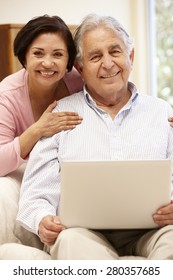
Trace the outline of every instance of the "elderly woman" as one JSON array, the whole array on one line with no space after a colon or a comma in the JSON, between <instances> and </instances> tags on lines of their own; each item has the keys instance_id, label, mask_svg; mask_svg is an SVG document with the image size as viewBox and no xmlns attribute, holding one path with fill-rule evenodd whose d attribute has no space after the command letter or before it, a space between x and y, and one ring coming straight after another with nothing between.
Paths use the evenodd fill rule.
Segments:
<instances>
[{"instance_id":1,"label":"elderly woman","mask_svg":"<svg viewBox=\"0 0 173 280\"><path fill-rule=\"evenodd\" d=\"M73 69L73 63L75 58L76 52L71 33L65 23L58 17L41 16L30 21L20 30L14 42L14 52L17 57L24 68L18 72L7 77L0 84L0 109L1 113L0 132L0 176L4 176L10 172L15 170L26 160L29 153L37 141L44 136L50 136L60 131L75 127L81 120L79 116L74 112L69 112L53 114L51 112L56 105L56 100L81 90L83 83L77 71Z\"/></svg>"},{"instance_id":2,"label":"elderly woman","mask_svg":"<svg viewBox=\"0 0 173 280\"><path fill-rule=\"evenodd\" d=\"M20 30L15 39L14 44L14 52L22 65L23 69L5 78L0 84L0 110L1 114L0 123L0 203L2 210L0 214L1 225L0 244L7 242L19 241L13 233L13 230L16 213L18 206L18 198L19 188L25 166L30 152L37 141L43 137L50 136L63 130L72 129L82 121L81 117L75 112L52 113L53 108L56 106L57 100L81 90L83 85L83 82L78 73L73 67L74 60L76 55L76 50L70 30L63 20L57 16L52 16L44 15L31 20Z\"/></svg>"}]
</instances>

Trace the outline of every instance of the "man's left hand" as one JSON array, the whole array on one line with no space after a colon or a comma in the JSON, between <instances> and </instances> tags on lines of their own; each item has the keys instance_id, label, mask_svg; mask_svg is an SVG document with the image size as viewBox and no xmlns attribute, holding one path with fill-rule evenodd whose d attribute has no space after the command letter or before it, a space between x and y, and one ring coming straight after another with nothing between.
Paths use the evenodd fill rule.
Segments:
<instances>
[{"instance_id":1,"label":"man's left hand","mask_svg":"<svg viewBox=\"0 0 173 280\"><path fill-rule=\"evenodd\" d=\"M157 210L157 212L153 214L153 218L155 223L162 227L163 226L170 225L172 224L173 226L173 204L171 201L169 204Z\"/></svg>"}]
</instances>

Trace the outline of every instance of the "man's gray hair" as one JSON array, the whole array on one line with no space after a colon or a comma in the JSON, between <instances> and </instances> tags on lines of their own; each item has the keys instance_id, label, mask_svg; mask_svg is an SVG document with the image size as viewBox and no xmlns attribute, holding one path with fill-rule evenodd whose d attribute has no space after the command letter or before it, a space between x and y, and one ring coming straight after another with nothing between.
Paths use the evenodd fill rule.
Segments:
<instances>
[{"instance_id":1,"label":"man's gray hair","mask_svg":"<svg viewBox=\"0 0 173 280\"><path fill-rule=\"evenodd\" d=\"M100 26L104 26L103 27L111 30L114 32L118 32L122 38L124 42L127 47L127 52L130 54L134 46L133 45L133 40L126 31L122 25L118 20L113 17L109 16L102 16L95 14L90 14L86 16L82 22L77 28L74 33L74 40L77 51L76 59L80 66L82 66L83 47L82 46L83 38L85 33L94 29Z\"/></svg>"}]
</instances>

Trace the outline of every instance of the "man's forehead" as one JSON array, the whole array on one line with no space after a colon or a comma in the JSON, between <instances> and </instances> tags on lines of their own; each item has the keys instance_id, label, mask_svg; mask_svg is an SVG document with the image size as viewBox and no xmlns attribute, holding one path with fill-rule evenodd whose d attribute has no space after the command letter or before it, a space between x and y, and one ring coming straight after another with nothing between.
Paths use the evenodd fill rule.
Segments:
<instances>
[{"instance_id":1,"label":"man's forehead","mask_svg":"<svg viewBox=\"0 0 173 280\"><path fill-rule=\"evenodd\" d=\"M119 32L115 30L115 31L111 29L103 28L95 28L95 29L88 31L84 34L83 39L84 46L89 44L90 45L94 45L111 44L121 44L119 43L124 41L123 40L122 36Z\"/></svg>"}]
</instances>

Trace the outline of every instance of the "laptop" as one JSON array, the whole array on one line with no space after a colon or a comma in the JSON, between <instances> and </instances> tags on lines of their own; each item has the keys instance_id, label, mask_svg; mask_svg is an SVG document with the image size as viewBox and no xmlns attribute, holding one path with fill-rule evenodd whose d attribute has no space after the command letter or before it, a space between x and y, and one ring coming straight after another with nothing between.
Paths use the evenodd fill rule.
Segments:
<instances>
[{"instance_id":1,"label":"laptop","mask_svg":"<svg viewBox=\"0 0 173 280\"><path fill-rule=\"evenodd\" d=\"M170 160L129 160L127 161L111 161L63 162L61 166L61 188L60 211L60 218L62 223L67 227L82 227L92 229L135 229L154 228L158 227L154 222L151 215L160 207L169 203L171 195L171 185L172 165Z\"/></svg>"}]
</instances>

